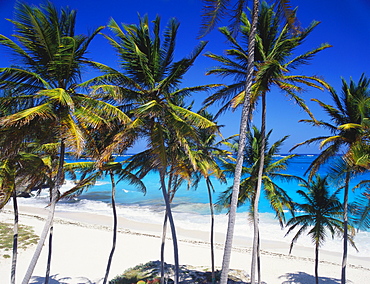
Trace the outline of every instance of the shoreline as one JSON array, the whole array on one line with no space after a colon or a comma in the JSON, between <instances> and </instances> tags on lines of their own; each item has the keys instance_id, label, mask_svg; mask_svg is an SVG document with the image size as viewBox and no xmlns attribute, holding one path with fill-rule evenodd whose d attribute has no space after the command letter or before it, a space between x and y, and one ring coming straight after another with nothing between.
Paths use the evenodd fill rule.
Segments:
<instances>
[{"instance_id":1,"label":"shoreline","mask_svg":"<svg viewBox=\"0 0 370 284\"><path fill-rule=\"evenodd\" d=\"M53 255L51 273L53 280L49 283L100 283L104 275L112 240L112 217L88 212L65 212L57 211L55 215L54 230ZM262 281L268 284L292 283L307 284L311 283L314 276L314 248L310 249L306 247L295 245L290 256L288 253L290 245L284 242L267 240L261 238ZM118 228L117 245L112 264L109 279L111 279L125 270L139 264L160 259L160 247L162 226L158 224L149 224L131 220L118 216ZM204 267L210 267L209 233L204 231L176 228L178 240L180 264ZM319 276L328 283L340 283L341 259L341 252L332 252L321 249L320 254ZM249 270L251 245L251 239L238 236L234 237L230 268L243 270L250 274ZM366 283L370 275L370 257L364 257L348 254L347 279L352 283ZM48 213L48 209L19 205L20 223L34 227L35 233L39 235L43 227L44 220ZM17 284L21 281L27 268L35 247L35 245L19 253L17 267ZM215 237L215 266L219 269L222 263L224 234L216 232ZM43 279L46 260L46 244L34 272L33 283L43 283ZM0 279L10 279L10 271L11 259L0 259ZM0 212L1 222L13 223L13 212L9 204ZM166 263L173 263L172 246L169 236L171 235L168 230L167 237L165 259Z\"/></svg>"}]
</instances>

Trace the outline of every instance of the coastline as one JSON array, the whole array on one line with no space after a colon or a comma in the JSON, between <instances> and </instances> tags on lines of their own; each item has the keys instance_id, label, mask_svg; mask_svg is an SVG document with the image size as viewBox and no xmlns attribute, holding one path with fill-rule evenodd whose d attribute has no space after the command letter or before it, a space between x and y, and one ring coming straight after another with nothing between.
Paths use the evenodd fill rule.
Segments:
<instances>
[{"instance_id":1,"label":"coastline","mask_svg":"<svg viewBox=\"0 0 370 284\"><path fill-rule=\"evenodd\" d=\"M55 216L54 229L53 257L51 266L52 284L63 283L102 283L112 241L112 217L107 215L101 215L88 212L66 212L57 210ZM280 284L293 283L306 284L313 283L314 275L314 249L296 244L289 256L289 243L265 239L262 234L261 241L262 279L265 284ZM117 245L108 279L114 278L128 268L150 261L158 260L160 256L161 224L145 223L131 220L118 216L118 228ZM210 267L209 232L178 227L177 232L179 249L180 265L186 265ZM341 252L321 250L320 255L319 275L324 283L340 283L341 259ZM231 258L230 268L245 270L249 275L251 237L235 236L233 243L233 250ZM350 253L348 258L347 277L350 283L366 283L370 275L370 257L360 257ZM19 205L20 223L34 227L35 233L40 234L49 209ZM26 250L19 252L17 266L17 283L20 283L32 257L35 245ZM45 271L47 248L46 244L33 274L32 283L43 283ZM221 267L223 254L224 234L216 231L215 238L215 263L217 268ZM10 277L10 271L11 259L0 259L0 279L7 281ZM0 213L0 222L13 223L13 216L9 203ZM166 263L173 263L172 243L169 238L166 243L165 259ZM169 231L166 236L171 236Z\"/></svg>"}]
</instances>

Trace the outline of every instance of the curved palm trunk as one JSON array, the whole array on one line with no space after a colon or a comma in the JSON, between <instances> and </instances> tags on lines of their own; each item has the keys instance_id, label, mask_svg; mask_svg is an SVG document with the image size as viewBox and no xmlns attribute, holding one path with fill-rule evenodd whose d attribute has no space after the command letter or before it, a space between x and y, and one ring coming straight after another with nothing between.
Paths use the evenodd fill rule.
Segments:
<instances>
[{"instance_id":1,"label":"curved palm trunk","mask_svg":"<svg viewBox=\"0 0 370 284\"><path fill-rule=\"evenodd\" d=\"M254 218L253 217L254 225L254 234L252 254L251 271L251 283L255 284L255 276L257 256L259 255L259 218L258 209L261 190L262 184L262 178L264 169L265 151L265 143L266 145L265 136L266 112L266 94L265 91L262 95L262 114L261 137L260 161L259 167L258 178L256 192L254 200L253 212ZM260 284L260 281L258 283ZM259 279L260 280L260 276Z\"/></svg>"},{"instance_id":2,"label":"curved palm trunk","mask_svg":"<svg viewBox=\"0 0 370 284\"><path fill-rule=\"evenodd\" d=\"M214 210L213 206L212 195L209 177L207 177L206 180L209 198L210 211L211 215L211 229L210 234L211 254L211 266L212 280L212 284L214 284L216 283L215 272L215 267L214 262L215 264L214 255Z\"/></svg>"},{"instance_id":3,"label":"curved palm trunk","mask_svg":"<svg viewBox=\"0 0 370 284\"><path fill-rule=\"evenodd\" d=\"M113 214L113 238L111 251L109 256L105 275L104 279L103 284L107 283L111 265L114 253L116 247L117 231L117 216L115 202L115 193L116 189L115 182L114 174L111 170L110 173L111 182L112 190L112 194L111 199Z\"/></svg>"},{"instance_id":4,"label":"curved palm trunk","mask_svg":"<svg viewBox=\"0 0 370 284\"><path fill-rule=\"evenodd\" d=\"M13 190L13 201L14 219L13 238L13 247L11 275L11 284L15 284L16 267L17 259L18 236L19 226L19 218L17 200L16 190L14 188Z\"/></svg>"},{"instance_id":5,"label":"curved palm trunk","mask_svg":"<svg viewBox=\"0 0 370 284\"><path fill-rule=\"evenodd\" d=\"M178 252L177 237L174 222L170 205L169 197L168 196L165 183L165 176L164 169L160 169L160 178L161 186L166 208L166 212L170 226L172 235L173 246L174 252L175 272L174 279L174 284L178 284L179 282L179 269Z\"/></svg>"},{"instance_id":6,"label":"curved palm trunk","mask_svg":"<svg viewBox=\"0 0 370 284\"><path fill-rule=\"evenodd\" d=\"M315 283L318 284L319 282L318 272L319 256L319 245L320 244L316 243L315 248Z\"/></svg>"},{"instance_id":7,"label":"curved palm trunk","mask_svg":"<svg viewBox=\"0 0 370 284\"><path fill-rule=\"evenodd\" d=\"M225 243L220 284L225 284L227 283L231 253L234 231L237 205L238 201L240 182L242 170L244 149L246 140L246 134L248 126L250 110L250 96L252 84L254 65L254 59L255 37L257 29L258 12L259 4L259 0L254 0L253 3L252 26L248 46L248 58L247 75L245 91L245 96L241 118L239 136L239 144L234 177L232 194L229 213L228 226Z\"/></svg>"},{"instance_id":8,"label":"curved palm trunk","mask_svg":"<svg viewBox=\"0 0 370 284\"><path fill-rule=\"evenodd\" d=\"M51 190L51 202L48 217L46 221L38 243L34 254L32 258L23 280L21 284L28 284L40 255L48 233L53 223L54 216L58 195L59 189L62 183L63 171L63 167L65 152L65 145L62 139L60 146L60 155L58 171L56 179L56 186L53 186Z\"/></svg>"},{"instance_id":9,"label":"curved palm trunk","mask_svg":"<svg viewBox=\"0 0 370 284\"><path fill-rule=\"evenodd\" d=\"M348 241L348 197L349 187L350 173L349 171L346 173L345 182L344 198L343 205L343 222L344 226L343 247L342 271L341 272L341 284L345 284L346 282L346 271L347 261Z\"/></svg>"}]
</instances>

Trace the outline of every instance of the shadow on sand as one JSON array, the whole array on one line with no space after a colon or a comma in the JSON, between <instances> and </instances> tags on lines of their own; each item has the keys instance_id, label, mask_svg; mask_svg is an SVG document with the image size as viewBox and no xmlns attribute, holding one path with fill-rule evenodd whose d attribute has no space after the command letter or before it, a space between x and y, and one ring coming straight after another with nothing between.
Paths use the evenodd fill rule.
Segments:
<instances>
[{"instance_id":1,"label":"shadow on sand","mask_svg":"<svg viewBox=\"0 0 370 284\"><path fill-rule=\"evenodd\" d=\"M56 275L51 275L49 279L49 284L70 284L72 283L72 279L69 277L64 277L62 278L58 277L58 274L54 274ZM80 277L77 279L73 279L73 283L86 284L94 284L97 282L92 282L92 281L85 277ZM35 276L34 275L31 279L30 283L35 284L44 284L45 282L45 277Z\"/></svg>"},{"instance_id":2,"label":"shadow on sand","mask_svg":"<svg viewBox=\"0 0 370 284\"><path fill-rule=\"evenodd\" d=\"M310 284L315 283L315 276L302 272L298 272L300 273L288 273L284 275L279 277L279 278L283 278L288 279L281 283L283 284L293 284L291 283L298 284ZM319 283L326 284L339 284L341 283L340 279L331 278L323 277L319 277Z\"/></svg>"}]
</instances>

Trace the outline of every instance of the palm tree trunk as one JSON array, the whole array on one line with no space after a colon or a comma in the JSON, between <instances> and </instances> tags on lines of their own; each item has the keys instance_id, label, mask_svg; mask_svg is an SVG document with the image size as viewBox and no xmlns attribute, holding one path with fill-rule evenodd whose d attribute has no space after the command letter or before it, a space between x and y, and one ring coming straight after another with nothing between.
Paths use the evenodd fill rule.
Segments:
<instances>
[{"instance_id":1,"label":"palm tree trunk","mask_svg":"<svg viewBox=\"0 0 370 284\"><path fill-rule=\"evenodd\" d=\"M164 284L165 282L165 263L164 258L165 246L167 231L168 218L167 211L165 211L165 214L162 229L161 251L160 253L161 261L161 269L160 267L161 273L161 284ZM169 176L167 188L168 188L168 191L167 195L169 199L169 203L171 204L174 197L174 192L170 193L170 188L172 188L173 175L172 172Z\"/></svg>"},{"instance_id":2,"label":"palm tree trunk","mask_svg":"<svg viewBox=\"0 0 370 284\"><path fill-rule=\"evenodd\" d=\"M215 272L215 267L214 262L215 264L214 255L214 210L213 206L212 195L209 177L207 177L206 180L209 198L210 211L211 215L211 227L210 234L211 254L211 266L212 280L212 284L214 284L216 283Z\"/></svg>"},{"instance_id":3,"label":"palm tree trunk","mask_svg":"<svg viewBox=\"0 0 370 284\"><path fill-rule=\"evenodd\" d=\"M113 238L111 251L108 260L108 262L104 279L103 284L107 283L111 265L114 253L116 247L117 231L117 217L115 201L115 193L116 189L115 182L114 174L111 170L110 173L111 182L112 190L112 194L111 199L113 214Z\"/></svg>"},{"instance_id":4,"label":"palm tree trunk","mask_svg":"<svg viewBox=\"0 0 370 284\"><path fill-rule=\"evenodd\" d=\"M240 182L244 157L244 150L246 139L246 134L249 122L250 108L250 98L254 67L254 59L255 37L257 29L258 12L259 4L259 0L254 0L253 3L252 26L248 46L248 58L247 75L245 91L245 96L241 118L239 136L239 144L236 163L233 186L228 222L224 251L220 284L225 284L227 283L231 253L234 231L236 215L236 210L238 201Z\"/></svg>"},{"instance_id":5,"label":"palm tree trunk","mask_svg":"<svg viewBox=\"0 0 370 284\"><path fill-rule=\"evenodd\" d=\"M262 114L261 137L261 143L259 167L257 186L255 195L254 200L253 211L254 219L253 217L254 225L254 234L252 254L251 271L251 283L254 284L255 282L255 275L256 267L257 255L259 255L259 219L258 208L261 190L262 184L262 178L264 169L265 151L265 135L266 113L266 94L265 91L262 95Z\"/></svg>"},{"instance_id":6,"label":"palm tree trunk","mask_svg":"<svg viewBox=\"0 0 370 284\"><path fill-rule=\"evenodd\" d=\"M260 235L258 231L258 245L257 254L258 252L257 257L257 267L258 279L258 283L261 284L261 264L260 247Z\"/></svg>"},{"instance_id":7,"label":"palm tree trunk","mask_svg":"<svg viewBox=\"0 0 370 284\"><path fill-rule=\"evenodd\" d=\"M166 213L168 216L168 218L171 230L172 236L173 245L174 253L175 271L174 280L174 284L178 284L179 282L179 269L178 250L177 237L173 218L171 210L170 203L165 183L165 172L164 174L165 169L161 169L160 172L160 178L161 186L166 208Z\"/></svg>"},{"instance_id":8,"label":"palm tree trunk","mask_svg":"<svg viewBox=\"0 0 370 284\"><path fill-rule=\"evenodd\" d=\"M16 267L17 259L18 236L19 226L19 218L17 200L17 196L15 188L13 190L13 202L14 218L13 237L13 247L11 275L11 284L15 284Z\"/></svg>"},{"instance_id":9,"label":"palm tree trunk","mask_svg":"<svg viewBox=\"0 0 370 284\"><path fill-rule=\"evenodd\" d=\"M160 254L161 260L161 265L160 269L161 273L161 284L164 284L165 282L165 277L164 256L165 243L166 237L167 228L168 216L166 211L165 213L164 220L162 230L161 250Z\"/></svg>"},{"instance_id":10,"label":"palm tree trunk","mask_svg":"<svg viewBox=\"0 0 370 284\"><path fill-rule=\"evenodd\" d=\"M319 282L318 272L319 256L319 245L320 244L316 243L315 248L315 283L318 284Z\"/></svg>"},{"instance_id":11,"label":"palm tree trunk","mask_svg":"<svg viewBox=\"0 0 370 284\"><path fill-rule=\"evenodd\" d=\"M346 282L346 271L347 261L348 241L348 195L349 189L350 171L347 169L345 180L344 200L343 203L343 222L344 226L343 247L342 272L341 270L341 284L345 284Z\"/></svg>"},{"instance_id":12,"label":"palm tree trunk","mask_svg":"<svg viewBox=\"0 0 370 284\"><path fill-rule=\"evenodd\" d=\"M60 146L60 153L58 171L56 179L56 185L51 187L51 202L48 217L46 221L38 243L34 254L32 258L23 280L21 284L28 284L40 255L48 233L53 223L54 216L58 195L59 189L62 184L63 171L63 167L65 152L65 145L62 139Z\"/></svg>"},{"instance_id":13,"label":"palm tree trunk","mask_svg":"<svg viewBox=\"0 0 370 284\"><path fill-rule=\"evenodd\" d=\"M51 266L52 248L53 232L53 225L52 223L49 232L49 238L48 251L48 255L47 264L45 280L44 284L48 284L49 283L49 279Z\"/></svg>"}]
</instances>

